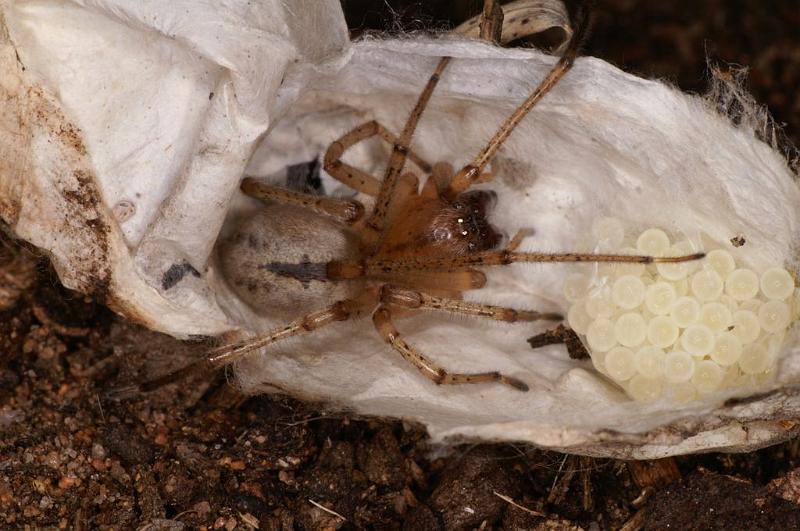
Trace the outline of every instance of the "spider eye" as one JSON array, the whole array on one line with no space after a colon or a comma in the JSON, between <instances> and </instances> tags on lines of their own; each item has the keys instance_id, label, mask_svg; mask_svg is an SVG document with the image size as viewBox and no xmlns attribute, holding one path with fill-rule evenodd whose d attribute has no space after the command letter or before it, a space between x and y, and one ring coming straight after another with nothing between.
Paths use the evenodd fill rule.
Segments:
<instances>
[{"instance_id":1,"label":"spider eye","mask_svg":"<svg viewBox=\"0 0 800 531\"><path fill-rule=\"evenodd\" d=\"M477 247L475 243L473 242L469 242L468 245L468 250L470 251L474 251L476 248Z\"/></svg>"},{"instance_id":2,"label":"spider eye","mask_svg":"<svg viewBox=\"0 0 800 531\"><path fill-rule=\"evenodd\" d=\"M463 208L463 205L459 202L457 202L453 204L453 208L459 210Z\"/></svg>"}]
</instances>

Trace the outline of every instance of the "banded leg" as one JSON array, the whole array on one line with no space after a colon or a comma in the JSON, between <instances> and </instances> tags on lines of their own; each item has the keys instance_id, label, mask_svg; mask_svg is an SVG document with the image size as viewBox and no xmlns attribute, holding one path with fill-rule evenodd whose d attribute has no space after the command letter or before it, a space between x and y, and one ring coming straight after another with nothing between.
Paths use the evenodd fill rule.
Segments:
<instances>
[{"instance_id":1,"label":"banded leg","mask_svg":"<svg viewBox=\"0 0 800 531\"><path fill-rule=\"evenodd\" d=\"M533 311L519 310L498 306L469 302L461 300L438 297L416 291L401 289L384 284L380 294L382 303L418 310L438 311L486 318L511 323L516 322L546 320L558 321L563 319L562 315L555 313L544 313Z\"/></svg>"},{"instance_id":2,"label":"banded leg","mask_svg":"<svg viewBox=\"0 0 800 531\"><path fill-rule=\"evenodd\" d=\"M394 196L394 189L403 169L409 150L411 139L423 112L426 107L439 80L441 75L451 59L450 57L443 57L439 62L418 99L408 118L401 134L394 144L381 187L376 199L375 205L372 213L366 221L366 225L376 233L382 236L389 206Z\"/></svg>"},{"instance_id":3,"label":"banded leg","mask_svg":"<svg viewBox=\"0 0 800 531\"><path fill-rule=\"evenodd\" d=\"M506 249L462 255L400 258L396 259L369 259L362 262L330 262L327 269L339 279L382 274L384 276L403 271L457 271L466 268L500 266L516 263L573 262L602 262L625 263L677 263L702 259L706 254L702 252L683 256L665 257L657 257L642 255L630 255L567 253L545 253L521 252Z\"/></svg>"},{"instance_id":4,"label":"banded leg","mask_svg":"<svg viewBox=\"0 0 800 531\"><path fill-rule=\"evenodd\" d=\"M504 13L499 0L484 0L484 6L479 27L479 38L495 44L499 44L501 40L503 27Z\"/></svg>"},{"instance_id":5,"label":"banded leg","mask_svg":"<svg viewBox=\"0 0 800 531\"><path fill-rule=\"evenodd\" d=\"M252 352L282 340L299 335L312 332L327 325L341 321L345 321L358 315L363 308L365 301L357 299L348 299L338 302L322 310L310 313L266 334L219 347L210 351L201 359L187 366L150 381L138 385L138 391L143 392L149 392L163 386L180 380L185 377L195 373L211 372L242 359Z\"/></svg>"},{"instance_id":6,"label":"banded leg","mask_svg":"<svg viewBox=\"0 0 800 531\"><path fill-rule=\"evenodd\" d=\"M297 192L283 188L268 185L253 178L248 177L242 181L241 190L247 195L263 201L272 201L302 207L323 215L329 216L345 224L352 224L362 218L364 213L364 207L360 202L352 200L345 200Z\"/></svg>"},{"instance_id":7,"label":"banded leg","mask_svg":"<svg viewBox=\"0 0 800 531\"><path fill-rule=\"evenodd\" d=\"M520 391L529 391L528 385L518 379L497 372L467 373L450 373L404 341L391 321L391 310L387 307L381 304L373 314L373 322L376 329L383 339L412 364L426 377L435 383L441 385L470 384L493 382L502 383Z\"/></svg>"},{"instance_id":8,"label":"banded leg","mask_svg":"<svg viewBox=\"0 0 800 531\"><path fill-rule=\"evenodd\" d=\"M584 6L580 11L576 28L562 56L556 64L530 95L512 114L501 126L486 146L472 161L457 172L451 181L446 194L451 199L465 191L476 182L482 174L484 169L494 158L499 149L517 126L531 110L558 82L571 68L577 55L579 47L585 35L588 24L588 12Z\"/></svg>"},{"instance_id":9,"label":"banded leg","mask_svg":"<svg viewBox=\"0 0 800 531\"><path fill-rule=\"evenodd\" d=\"M343 162L341 158L346 150L358 143L377 135L391 145L395 145L399 140L385 127L373 119L353 129L332 143L325 152L323 168L332 176L353 189L371 196L377 196L381 187L381 182L370 174ZM409 149L408 156L423 172L428 173L431 169L431 165Z\"/></svg>"}]
</instances>

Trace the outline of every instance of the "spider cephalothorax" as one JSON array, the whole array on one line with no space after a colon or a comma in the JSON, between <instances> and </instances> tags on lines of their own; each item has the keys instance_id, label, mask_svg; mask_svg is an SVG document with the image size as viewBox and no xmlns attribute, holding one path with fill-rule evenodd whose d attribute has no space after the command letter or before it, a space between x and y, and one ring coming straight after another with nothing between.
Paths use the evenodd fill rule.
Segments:
<instances>
[{"instance_id":1,"label":"spider cephalothorax","mask_svg":"<svg viewBox=\"0 0 800 531\"><path fill-rule=\"evenodd\" d=\"M431 183L424 188L420 196L408 202L402 210L402 215L392 220L380 245L381 254L396 256L405 255L420 256L443 255L460 255L497 248L503 238L487 220L487 216L497 198L493 191L470 191L460 194L452 202L440 196Z\"/></svg>"},{"instance_id":2,"label":"spider cephalothorax","mask_svg":"<svg viewBox=\"0 0 800 531\"><path fill-rule=\"evenodd\" d=\"M429 236L433 241L442 242L448 242L448 246L456 253L478 252L497 248L502 240L502 236L487 220L488 212L496 201L496 193L489 191L470 191L461 194L455 198L451 205L444 207L434 219L430 227Z\"/></svg>"}]
</instances>

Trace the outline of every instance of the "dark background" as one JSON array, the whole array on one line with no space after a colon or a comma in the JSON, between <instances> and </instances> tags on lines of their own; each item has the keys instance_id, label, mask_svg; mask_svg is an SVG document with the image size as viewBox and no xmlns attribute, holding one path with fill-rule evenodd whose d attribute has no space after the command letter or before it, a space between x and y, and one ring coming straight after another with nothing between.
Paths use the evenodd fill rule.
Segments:
<instances>
[{"instance_id":1,"label":"dark background","mask_svg":"<svg viewBox=\"0 0 800 531\"><path fill-rule=\"evenodd\" d=\"M140 381L154 370L204 352L204 345L182 343L126 323L96 302L60 288L45 258L4 238L0 243L0 271L3 284L24 287L0 315L0 528L143 529L356 529L620 529L800 529L800 443L797 439L763 450L742 454L711 454L645 463L575 457L513 444L461 446L444 455L430 454L421 428L398 421L352 418L288 398L240 396L221 373L212 379L194 379L122 402L107 399L105 391L121 382ZM750 66L749 87L795 142L800 131L800 105L796 98L800 69L800 10L797 1L661 1L608 0L597 5L594 27L584 51L646 77L661 78L690 91L705 92L708 78L707 59ZM424 1L343 0L353 34L369 31L389 32L446 30L481 10L480 0ZM311 500L343 516L344 520L311 504ZM523 508L513 506L499 495L511 498Z\"/></svg>"}]
</instances>

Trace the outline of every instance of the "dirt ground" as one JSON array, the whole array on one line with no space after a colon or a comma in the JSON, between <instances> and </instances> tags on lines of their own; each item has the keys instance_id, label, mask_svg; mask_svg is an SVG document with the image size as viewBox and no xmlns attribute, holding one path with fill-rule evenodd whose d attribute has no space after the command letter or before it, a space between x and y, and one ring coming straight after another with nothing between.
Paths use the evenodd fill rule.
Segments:
<instances>
[{"instance_id":1,"label":"dirt ground","mask_svg":"<svg viewBox=\"0 0 800 531\"><path fill-rule=\"evenodd\" d=\"M327 412L324 406L276 396L241 397L227 382L224 373L210 379L193 379L121 402L106 399L107 390L123 383L140 381L202 351L202 345L183 343L123 321L98 303L61 288L45 259L4 237L0 249L0 528L123 529L449 529L800 529L800 440L750 453L701 455L640 464L565 455L514 444L463 446L446 453L432 453L423 430L414 424L378 419L358 419ZM794 95L800 83L800 11L793 0L769 2L723 0L658 2L608 0L597 7L597 21L585 51L643 75L667 79L688 90L704 92L707 78L706 58L752 66L749 85L758 100L767 104L795 144L800 134L800 104ZM443 28L479 9L479 0L412 2L398 0L344 1L353 30Z\"/></svg>"}]
</instances>

